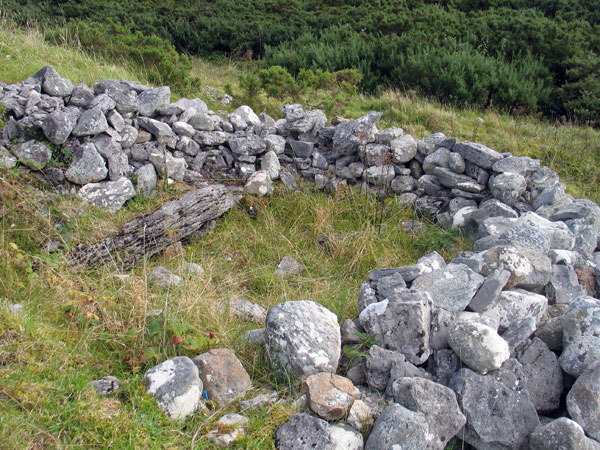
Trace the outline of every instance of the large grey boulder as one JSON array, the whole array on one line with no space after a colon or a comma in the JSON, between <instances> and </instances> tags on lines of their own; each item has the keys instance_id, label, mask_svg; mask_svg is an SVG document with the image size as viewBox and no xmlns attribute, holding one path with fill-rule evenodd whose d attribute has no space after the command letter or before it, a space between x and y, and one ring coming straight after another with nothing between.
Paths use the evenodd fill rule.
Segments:
<instances>
[{"instance_id":1,"label":"large grey boulder","mask_svg":"<svg viewBox=\"0 0 600 450\"><path fill-rule=\"evenodd\" d=\"M52 151L44 144L35 140L29 140L22 144L16 145L11 148L12 153L17 159L28 167L34 170L39 170L45 167L52 157Z\"/></svg>"},{"instance_id":2,"label":"large grey boulder","mask_svg":"<svg viewBox=\"0 0 600 450\"><path fill-rule=\"evenodd\" d=\"M374 335L378 343L388 349L401 352L409 362L418 365L424 363L432 352L429 344L431 315L433 303L430 295L426 292L404 289L398 289L386 299L382 301L368 305L359 315L361 325L367 333Z\"/></svg>"},{"instance_id":3,"label":"large grey boulder","mask_svg":"<svg viewBox=\"0 0 600 450\"><path fill-rule=\"evenodd\" d=\"M558 265L556 264L552 266L552 276L548 284L545 289L545 293L551 303L562 304L569 304L577 298L586 294L585 290L580 284L575 270L571 267L562 264Z\"/></svg>"},{"instance_id":4,"label":"large grey boulder","mask_svg":"<svg viewBox=\"0 0 600 450\"><path fill-rule=\"evenodd\" d=\"M243 395L252 383L250 377L235 354L231 349L225 349L213 349L205 353L196 356L193 360L199 370L199 375L203 383L203 387L207 392L209 399L214 401L221 407L227 405Z\"/></svg>"},{"instance_id":5,"label":"large grey boulder","mask_svg":"<svg viewBox=\"0 0 600 450\"><path fill-rule=\"evenodd\" d=\"M273 180L277 180L279 177L280 169L281 167L277 155L274 151L270 150L263 155L261 159L261 170L269 172L269 177Z\"/></svg>"},{"instance_id":6,"label":"large grey boulder","mask_svg":"<svg viewBox=\"0 0 600 450\"><path fill-rule=\"evenodd\" d=\"M521 216L515 221L515 225L528 225L539 229L546 233L549 238L549 245L550 249L555 249L570 250L574 247L576 238L572 232L564 222L553 222L533 212L527 212Z\"/></svg>"},{"instance_id":7,"label":"large grey boulder","mask_svg":"<svg viewBox=\"0 0 600 450\"><path fill-rule=\"evenodd\" d=\"M449 264L444 268L420 276L413 281L413 283L410 288L428 292L433 300L434 305L445 309L452 312L459 312L465 309L485 279L480 275L472 270L468 266L461 264Z\"/></svg>"},{"instance_id":8,"label":"large grey boulder","mask_svg":"<svg viewBox=\"0 0 600 450\"><path fill-rule=\"evenodd\" d=\"M563 391L563 375L557 357L547 346L543 341L538 338L534 338L530 345L523 350L518 358L519 362L523 365L523 372L528 387L529 397L539 413L548 413L558 409L560 402L560 398Z\"/></svg>"},{"instance_id":9,"label":"large grey boulder","mask_svg":"<svg viewBox=\"0 0 600 450\"><path fill-rule=\"evenodd\" d=\"M485 276L489 275L495 270L500 267L510 272L510 277L505 286L507 289L513 287L525 279L532 274L534 269L529 259L517 247L509 245L499 245L491 248L481 253L478 257L482 262L482 267L480 273Z\"/></svg>"},{"instance_id":10,"label":"large grey boulder","mask_svg":"<svg viewBox=\"0 0 600 450\"><path fill-rule=\"evenodd\" d=\"M246 105L242 105L235 110L229 114L228 119L236 130L244 130L250 126L260 126L261 122L259 118L250 107Z\"/></svg>"},{"instance_id":11,"label":"large grey boulder","mask_svg":"<svg viewBox=\"0 0 600 450\"><path fill-rule=\"evenodd\" d=\"M562 316L561 320L563 331L563 351L559 359L562 369L566 372L577 377L589 366L600 359L600 300L587 296L583 296L578 298L570 304L566 313Z\"/></svg>"},{"instance_id":12,"label":"large grey boulder","mask_svg":"<svg viewBox=\"0 0 600 450\"><path fill-rule=\"evenodd\" d=\"M136 112L138 107L137 100L137 91L132 86L130 82L119 80L104 80L94 84L93 88L96 95L105 94L115 101L116 107L119 112L123 114Z\"/></svg>"},{"instance_id":13,"label":"large grey boulder","mask_svg":"<svg viewBox=\"0 0 600 450\"><path fill-rule=\"evenodd\" d=\"M428 422L430 432L436 436L432 447L443 449L451 438L456 435L466 422L466 418L462 413L456 400L456 395L450 388L423 378L410 377L396 379L391 387L391 393L395 402L400 404L412 411L422 413Z\"/></svg>"},{"instance_id":14,"label":"large grey boulder","mask_svg":"<svg viewBox=\"0 0 600 450\"><path fill-rule=\"evenodd\" d=\"M88 183L79 190L78 195L85 201L104 208L113 213L119 210L124 204L128 200L135 196L135 188L129 179L124 177L114 181L109 181L97 183Z\"/></svg>"},{"instance_id":15,"label":"large grey boulder","mask_svg":"<svg viewBox=\"0 0 600 450\"><path fill-rule=\"evenodd\" d=\"M43 92L49 95L59 97L67 97L73 92L74 86L70 80L61 77L52 66L47 66L41 70L44 72L42 87Z\"/></svg>"},{"instance_id":16,"label":"large grey boulder","mask_svg":"<svg viewBox=\"0 0 600 450\"><path fill-rule=\"evenodd\" d=\"M368 385L377 390L382 391L386 391L396 379L404 377L415 377L432 378L424 369L419 368L408 362L402 353L385 349L374 344L369 350L364 368L364 374Z\"/></svg>"},{"instance_id":17,"label":"large grey boulder","mask_svg":"<svg viewBox=\"0 0 600 450\"><path fill-rule=\"evenodd\" d=\"M284 153L286 141L284 137L282 136L272 134L265 136L264 141L266 146L265 151L267 152L272 151L276 154L279 155Z\"/></svg>"},{"instance_id":18,"label":"large grey boulder","mask_svg":"<svg viewBox=\"0 0 600 450\"><path fill-rule=\"evenodd\" d=\"M17 162L17 160L15 157L11 156L9 152L5 148L0 145L0 168L5 169L10 169L16 166Z\"/></svg>"},{"instance_id":19,"label":"large grey boulder","mask_svg":"<svg viewBox=\"0 0 600 450\"><path fill-rule=\"evenodd\" d=\"M503 158L501 154L494 150L482 144L470 142L463 142L461 143L456 143L452 149L455 152L459 153L463 158L465 160L485 169L490 169L495 163Z\"/></svg>"},{"instance_id":20,"label":"large grey boulder","mask_svg":"<svg viewBox=\"0 0 600 450\"><path fill-rule=\"evenodd\" d=\"M90 136L102 133L107 130L109 126L103 111L100 107L97 107L83 111L72 131L73 136L81 137L82 136Z\"/></svg>"},{"instance_id":21,"label":"large grey boulder","mask_svg":"<svg viewBox=\"0 0 600 450\"><path fill-rule=\"evenodd\" d=\"M357 152L359 146L364 145L375 140L375 124L383 115L379 112L372 111L358 119L341 123L335 128L335 132L333 138L333 150L339 155L351 155Z\"/></svg>"},{"instance_id":22,"label":"large grey boulder","mask_svg":"<svg viewBox=\"0 0 600 450\"><path fill-rule=\"evenodd\" d=\"M413 159L417 152L417 143L415 139L410 135L404 135L394 139L389 142L389 145L391 149L391 154L395 163L402 164L406 163Z\"/></svg>"},{"instance_id":23,"label":"large grey boulder","mask_svg":"<svg viewBox=\"0 0 600 450\"><path fill-rule=\"evenodd\" d=\"M200 405L203 385L198 373L198 369L191 359L184 356L180 356L168 360L148 370L144 376L147 392L155 397L159 406L171 419L182 420L196 411Z\"/></svg>"},{"instance_id":24,"label":"large grey boulder","mask_svg":"<svg viewBox=\"0 0 600 450\"><path fill-rule=\"evenodd\" d=\"M439 448L435 446L436 436L431 432L426 417L421 413L412 411L397 403L394 403L385 407L383 411L377 419L366 442L365 450L394 450L398 449L407 450L425 450Z\"/></svg>"},{"instance_id":25,"label":"large grey boulder","mask_svg":"<svg viewBox=\"0 0 600 450\"><path fill-rule=\"evenodd\" d=\"M460 433L461 438L476 448L483 449L520 449L526 442L527 437L539 424L538 416L534 406L530 401L519 377L510 371L496 371L484 376L465 368L458 371L453 377L449 386L455 391L458 403L467 419L464 433Z\"/></svg>"},{"instance_id":26,"label":"large grey boulder","mask_svg":"<svg viewBox=\"0 0 600 450\"><path fill-rule=\"evenodd\" d=\"M498 369L510 356L510 352L508 344L505 340L500 337L494 329L484 324L473 321L461 320L463 321L457 321L448 329L448 342L453 351L458 355L462 362L475 371L484 374L492 370Z\"/></svg>"},{"instance_id":27,"label":"large grey boulder","mask_svg":"<svg viewBox=\"0 0 600 450\"><path fill-rule=\"evenodd\" d=\"M530 436L529 445L529 450L547 450L551 449L568 450L600 450L600 443L586 437L584 431L580 425L566 417L561 417L546 424L540 424Z\"/></svg>"},{"instance_id":28,"label":"large grey boulder","mask_svg":"<svg viewBox=\"0 0 600 450\"><path fill-rule=\"evenodd\" d=\"M266 339L266 350L272 364L277 368L279 372L294 379L304 379L311 375L321 372L328 372L335 373L339 361L341 348L341 337L340 328L335 314L315 302L307 300L283 302L271 308L267 314L265 335Z\"/></svg>"},{"instance_id":29,"label":"large grey boulder","mask_svg":"<svg viewBox=\"0 0 600 450\"><path fill-rule=\"evenodd\" d=\"M570 416L583 428L587 435L596 440L600 440L600 360L597 360L585 369L577 379L567 396L567 408Z\"/></svg>"},{"instance_id":30,"label":"large grey boulder","mask_svg":"<svg viewBox=\"0 0 600 450\"><path fill-rule=\"evenodd\" d=\"M145 116L152 117L159 107L169 104L170 101L171 91L168 86L164 86L146 90L137 96L138 110L140 115Z\"/></svg>"},{"instance_id":31,"label":"large grey boulder","mask_svg":"<svg viewBox=\"0 0 600 450\"><path fill-rule=\"evenodd\" d=\"M65 172L65 178L73 183L81 185L100 181L107 177L108 171L105 161L97 151L95 146L92 142L87 142L78 148L75 153L73 160Z\"/></svg>"},{"instance_id":32,"label":"large grey boulder","mask_svg":"<svg viewBox=\"0 0 600 450\"><path fill-rule=\"evenodd\" d=\"M42 125L42 130L46 138L54 144L59 145L63 144L70 135L76 123L80 113L77 108L63 108L65 109L55 111L47 116Z\"/></svg>"},{"instance_id":33,"label":"large grey boulder","mask_svg":"<svg viewBox=\"0 0 600 450\"><path fill-rule=\"evenodd\" d=\"M227 141L232 152L238 155L256 155L264 153L266 150L266 144L265 140L253 134L250 134L246 136L236 136L230 137Z\"/></svg>"},{"instance_id":34,"label":"large grey boulder","mask_svg":"<svg viewBox=\"0 0 600 450\"><path fill-rule=\"evenodd\" d=\"M327 121L327 118L324 113L320 110L305 111L301 105L297 104L288 104L283 106L282 111L286 117L285 122L285 129L293 133L310 133L316 136L319 130L324 126Z\"/></svg>"},{"instance_id":35,"label":"large grey boulder","mask_svg":"<svg viewBox=\"0 0 600 450\"><path fill-rule=\"evenodd\" d=\"M321 450L335 450L334 443L330 437L331 427L328 422L304 413L299 413L290 417L289 421L279 428L276 433L276 445L279 450L304 450L308 449Z\"/></svg>"},{"instance_id":36,"label":"large grey boulder","mask_svg":"<svg viewBox=\"0 0 600 450\"><path fill-rule=\"evenodd\" d=\"M395 176L394 166L390 165L386 165L382 166L373 166L368 168L364 173L364 177L366 181L376 186L387 186L391 183Z\"/></svg>"},{"instance_id":37,"label":"large grey boulder","mask_svg":"<svg viewBox=\"0 0 600 450\"><path fill-rule=\"evenodd\" d=\"M86 108L91 102L94 98L94 94L90 88L84 83L81 83L73 88L70 99L69 104L73 105L73 106Z\"/></svg>"},{"instance_id":38,"label":"large grey boulder","mask_svg":"<svg viewBox=\"0 0 600 450\"><path fill-rule=\"evenodd\" d=\"M514 206L527 189L527 181L522 175L515 173L508 172L506 173L502 173L491 178L489 182L490 191L495 198L507 205Z\"/></svg>"}]
</instances>

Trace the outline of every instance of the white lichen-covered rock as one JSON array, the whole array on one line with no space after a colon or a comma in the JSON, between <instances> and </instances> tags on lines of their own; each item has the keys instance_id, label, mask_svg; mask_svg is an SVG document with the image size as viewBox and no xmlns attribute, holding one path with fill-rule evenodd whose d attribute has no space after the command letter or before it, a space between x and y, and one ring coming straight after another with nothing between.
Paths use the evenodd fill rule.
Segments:
<instances>
[{"instance_id":1,"label":"white lichen-covered rock","mask_svg":"<svg viewBox=\"0 0 600 450\"><path fill-rule=\"evenodd\" d=\"M46 166L52 157L52 151L44 144L35 140L30 140L22 144L11 147L12 152L17 159L28 167L34 170L40 170Z\"/></svg>"},{"instance_id":2,"label":"white lichen-covered rock","mask_svg":"<svg viewBox=\"0 0 600 450\"><path fill-rule=\"evenodd\" d=\"M259 170L252 174L248 180L244 188L245 191L251 194L261 196L271 195L273 192L272 182L268 171L263 170Z\"/></svg>"},{"instance_id":3,"label":"white lichen-covered rock","mask_svg":"<svg viewBox=\"0 0 600 450\"><path fill-rule=\"evenodd\" d=\"M159 177L164 178L165 176L174 180L179 181L183 180L187 164L184 158L175 158L169 151L161 152L157 150L151 152L149 155L149 160L154 166Z\"/></svg>"},{"instance_id":4,"label":"white lichen-covered rock","mask_svg":"<svg viewBox=\"0 0 600 450\"><path fill-rule=\"evenodd\" d=\"M271 308L267 314L265 335L267 353L273 365L277 368L279 372L294 379L305 379L311 375L321 372L328 372L335 373L339 362L341 347L341 334L336 315L322 306L310 300L283 302Z\"/></svg>"},{"instance_id":5,"label":"white lichen-covered rock","mask_svg":"<svg viewBox=\"0 0 600 450\"><path fill-rule=\"evenodd\" d=\"M332 443L332 450L363 450L364 446L364 439L361 433L345 425L341 424L342 425L332 425L330 428L330 432L329 437Z\"/></svg>"},{"instance_id":6,"label":"white lichen-covered rock","mask_svg":"<svg viewBox=\"0 0 600 450\"><path fill-rule=\"evenodd\" d=\"M102 156L97 151L93 143L88 142L84 144L76 151L75 156L69 167L65 172L65 177L70 181L77 184L83 185L103 180L108 175L108 169Z\"/></svg>"},{"instance_id":7,"label":"white lichen-covered rock","mask_svg":"<svg viewBox=\"0 0 600 450\"><path fill-rule=\"evenodd\" d=\"M559 359L562 369L566 372L574 376L578 376L589 366L593 363L600 360L600 300L586 296L582 296L571 303L566 313L562 316L561 320L563 331L563 351Z\"/></svg>"},{"instance_id":8,"label":"white lichen-covered rock","mask_svg":"<svg viewBox=\"0 0 600 450\"><path fill-rule=\"evenodd\" d=\"M457 321L448 331L448 342L453 351L458 355L462 362L475 371L483 374L501 367L502 363L510 357L510 352L508 344L495 330L488 326L474 321Z\"/></svg>"},{"instance_id":9,"label":"white lichen-covered rock","mask_svg":"<svg viewBox=\"0 0 600 450\"><path fill-rule=\"evenodd\" d=\"M280 166L279 160L276 153L274 151L270 150L262 156L261 161L261 170L268 171L271 180L275 180L279 178Z\"/></svg>"},{"instance_id":10,"label":"white lichen-covered rock","mask_svg":"<svg viewBox=\"0 0 600 450\"><path fill-rule=\"evenodd\" d=\"M461 264L449 264L444 268L422 275L414 280L410 288L428 292L436 306L454 312L458 312L464 310L471 300L485 279L482 276L472 270L468 266Z\"/></svg>"},{"instance_id":11,"label":"white lichen-covered rock","mask_svg":"<svg viewBox=\"0 0 600 450\"><path fill-rule=\"evenodd\" d=\"M136 193L133 185L129 179L123 177L116 181L111 181L96 183L88 183L79 190L78 195L85 201L104 208L113 213L117 211L124 205L126 201L134 197Z\"/></svg>"},{"instance_id":12,"label":"white lichen-covered rock","mask_svg":"<svg viewBox=\"0 0 600 450\"><path fill-rule=\"evenodd\" d=\"M499 296L485 309L481 313L498 321L500 326L500 330L503 331L513 326L522 320L532 317L535 318L537 323L540 323L546 311L548 304L547 298L541 295L520 289L502 291Z\"/></svg>"},{"instance_id":13,"label":"white lichen-covered rock","mask_svg":"<svg viewBox=\"0 0 600 450\"><path fill-rule=\"evenodd\" d=\"M545 424L540 424L530 436L529 445L530 450L545 450L549 449L572 450L600 450L600 442L595 441L587 437L581 426L574 421L566 417L562 417Z\"/></svg>"},{"instance_id":14,"label":"white lichen-covered rock","mask_svg":"<svg viewBox=\"0 0 600 450\"><path fill-rule=\"evenodd\" d=\"M195 412L201 405L202 383L199 377L198 369L190 358L182 356L167 360L147 371L144 377L147 393L152 395L156 398L158 405L171 419L182 420Z\"/></svg>"}]
</instances>

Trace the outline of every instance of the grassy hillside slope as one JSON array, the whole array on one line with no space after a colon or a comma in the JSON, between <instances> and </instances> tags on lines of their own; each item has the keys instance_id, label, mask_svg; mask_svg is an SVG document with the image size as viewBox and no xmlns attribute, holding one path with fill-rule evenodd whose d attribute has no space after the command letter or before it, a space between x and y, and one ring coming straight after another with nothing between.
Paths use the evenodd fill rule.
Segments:
<instances>
[{"instance_id":1,"label":"grassy hillside slope","mask_svg":"<svg viewBox=\"0 0 600 450\"><path fill-rule=\"evenodd\" d=\"M134 201L115 216L83 204L74 196L55 196L50 188L20 169L0 172L0 416L1 448L214 448L204 437L217 419L237 406L197 415L180 425L169 422L150 396L144 394L143 371L165 358L177 355L194 356L210 348L227 347L235 349L257 387L275 386L283 399L273 406L250 414L249 434L235 447L251 449L274 448L274 432L295 411L288 401L297 398L300 390L273 375L261 350L240 342L245 331L261 326L231 318L217 307L221 300L245 298L267 308L282 301L311 298L336 312L339 321L355 317L359 284L374 267L407 265L433 249L448 258L471 244L462 235L427 225L424 235L399 232L398 222L414 216L389 198L381 221L380 204L357 191L346 190L333 197L309 189L289 195L279 191L270 201L247 199L258 212L257 218L249 216L243 204L231 211L210 235L190 242L178 257L154 257L127 274L109 266L81 272L66 265L62 251L48 255L40 249L50 239L59 241L64 249L78 242L90 242L186 188L177 184L148 201ZM355 117L373 108L384 112L384 124L398 124L419 138L436 131L485 143L499 150L538 157L559 172L573 193L600 201L599 132L588 128L555 126L529 118L517 118L469 110L459 110L389 92L379 97L353 95L340 89L307 91L296 97L269 97L261 87L251 99L239 84L240 66L211 64L197 60L194 64L195 75L222 92L229 89L240 103L249 101L276 114L282 102L296 99L336 114ZM22 80L48 63L75 82L91 83L106 78L130 78L147 81L139 71L114 65L67 48L49 47L36 32L27 33L7 26L0 29L0 81L11 83ZM147 284L147 274L160 264L185 277L183 286L169 292ZM111 373L124 383L118 395L99 398L86 383ZM272 274L281 258L290 254L307 266L304 273L286 280ZM198 262L206 270L202 275L182 275L184 262ZM318 236L328 235L331 246L327 250L315 242ZM21 303L25 311L16 315L9 310L8 303ZM215 100L210 106L225 109Z\"/></svg>"}]
</instances>

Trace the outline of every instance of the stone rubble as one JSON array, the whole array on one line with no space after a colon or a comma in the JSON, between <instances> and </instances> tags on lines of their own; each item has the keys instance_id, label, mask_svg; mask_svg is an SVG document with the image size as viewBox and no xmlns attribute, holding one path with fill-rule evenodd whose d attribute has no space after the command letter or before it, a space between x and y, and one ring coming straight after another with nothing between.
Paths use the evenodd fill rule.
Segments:
<instances>
[{"instance_id":1,"label":"stone rubble","mask_svg":"<svg viewBox=\"0 0 600 450\"><path fill-rule=\"evenodd\" d=\"M133 82L110 80L75 86L47 66L25 81L11 85L0 84L0 102L7 110L6 126L0 130L0 168L8 169L20 164L43 174L53 185L75 190L86 201L115 212L136 195L151 196L160 177L192 184L226 178L244 181L246 194L269 196L278 177L289 192L298 188L297 178L312 180L317 188L329 193L352 184L372 193L397 193L399 202L444 227L458 227L475 239L473 251L464 252L447 262L434 251L410 266L374 269L357 291L358 317L343 345L360 346L359 333L368 333L376 340L363 359L348 371L350 398L335 414L323 413L322 405L332 405L328 394L307 396L308 404L326 418L345 420L356 430L365 431L374 422L364 448L441 449L455 435L478 449L599 448L598 368L600 355L600 208L592 202L568 196L556 173L533 159L499 152L480 143L460 142L439 132L419 141L399 128L376 129L382 113L370 112L355 120L335 120L331 126L322 110L307 111L300 105L284 105L280 121L242 105L226 117L213 113L201 99L182 99L171 104L169 87L152 88ZM250 331L246 341L265 346L271 365L289 379L307 381L316 376L334 377L339 370L342 342L338 317L317 303L306 300L275 305L266 314L229 304L229 310L266 324L264 329ZM187 357L172 358L145 372L146 388L170 418L181 420L200 409L203 386L217 403L226 404L242 396L252 381L232 351L225 357L199 363L199 368ZM276 432L276 443L280 449L332 448L363 448L362 436L349 429L300 412ZM178 285L182 279L159 267L148 278L163 286ZM285 263L281 275L298 272ZM51 145L33 139L42 132Z\"/></svg>"}]
</instances>

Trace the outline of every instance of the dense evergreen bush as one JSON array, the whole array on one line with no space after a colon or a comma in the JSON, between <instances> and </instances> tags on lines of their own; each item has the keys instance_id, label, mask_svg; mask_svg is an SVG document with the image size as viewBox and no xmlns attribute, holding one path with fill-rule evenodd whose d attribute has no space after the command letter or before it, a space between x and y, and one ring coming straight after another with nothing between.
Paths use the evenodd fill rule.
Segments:
<instances>
[{"instance_id":1,"label":"dense evergreen bush","mask_svg":"<svg viewBox=\"0 0 600 450\"><path fill-rule=\"evenodd\" d=\"M195 0L188 2L169 0L140 2L131 0L3 0L1 7L22 22L34 20L48 26L75 26L82 42L104 52L98 44L108 42L112 54L123 57L133 56L140 65L152 61L150 77L168 82L190 82L182 73L190 66L185 58L172 55L173 51L205 56L217 54L259 60L262 67L282 66L263 75L264 89L279 97L278 85L290 83L290 74L298 84L302 79L301 71L310 69L314 74L354 69L361 73L361 90L372 91L388 86L419 91L446 101L515 110L541 111L549 115L598 123L599 108L600 0L565 1L525 0L452 0L444 2L429 0L260 0ZM152 45L161 47L157 53L151 52Z\"/></svg>"}]
</instances>

